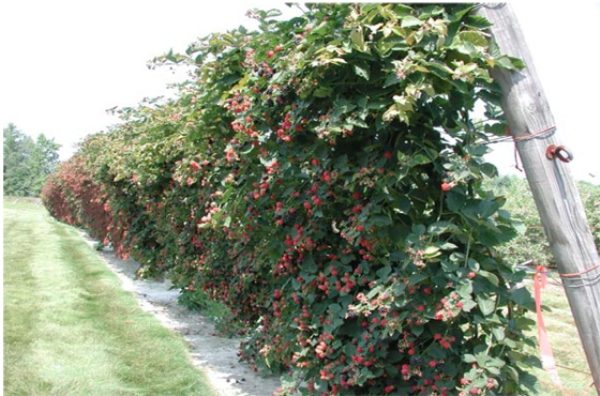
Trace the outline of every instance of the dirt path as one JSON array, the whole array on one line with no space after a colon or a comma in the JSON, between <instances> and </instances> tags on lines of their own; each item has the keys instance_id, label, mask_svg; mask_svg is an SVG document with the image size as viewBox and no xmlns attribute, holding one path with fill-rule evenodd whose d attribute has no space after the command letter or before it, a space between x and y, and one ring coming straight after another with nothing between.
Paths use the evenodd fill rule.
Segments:
<instances>
[{"instance_id":1,"label":"dirt path","mask_svg":"<svg viewBox=\"0 0 600 396\"><path fill-rule=\"evenodd\" d=\"M199 314L177 304L178 291L170 289L171 283L167 280L161 282L150 280L135 279L135 272L139 265L133 260L125 261L117 258L113 252L106 250L99 253L109 267L120 279L124 289L133 293L136 297L142 309L154 315L166 327L181 334L189 346L190 355L194 364L205 372L213 387L219 391L222 396L262 396L271 395L280 384L279 379L275 377L261 377L247 365L239 360L237 355L240 339L234 338L226 338L218 336L212 323ZM83 238L92 246L97 243L82 231Z\"/></svg>"}]
</instances>

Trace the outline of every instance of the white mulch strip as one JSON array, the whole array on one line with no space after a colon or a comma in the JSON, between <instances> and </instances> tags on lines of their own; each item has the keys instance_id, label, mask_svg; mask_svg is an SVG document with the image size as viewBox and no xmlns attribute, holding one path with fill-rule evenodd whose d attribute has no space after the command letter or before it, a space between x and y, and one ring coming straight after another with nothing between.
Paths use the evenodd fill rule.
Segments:
<instances>
[{"instance_id":1,"label":"white mulch strip","mask_svg":"<svg viewBox=\"0 0 600 396\"><path fill-rule=\"evenodd\" d=\"M280 385L279 379L275 377L263 377L254 372L245 362L240 362L237 354L240 342L240 338L227 338L218 336L213 324L199 313L191 311L177 304L178 290L172 290L170 280L160 281L136 279L135 272L139 265L133 260L121 260L111 251L105 249L97 253L103 258L107 265L118 277L122 283L123 289L134 294L143 310L152 314L166 327L181 334L187 343L191 359L194 365L204 372L212 385L222 396L260 396L271 395ZM84 239L93 247L97 241L90 239L86 233L82 232Z\"/></svg>"}]
</instances>

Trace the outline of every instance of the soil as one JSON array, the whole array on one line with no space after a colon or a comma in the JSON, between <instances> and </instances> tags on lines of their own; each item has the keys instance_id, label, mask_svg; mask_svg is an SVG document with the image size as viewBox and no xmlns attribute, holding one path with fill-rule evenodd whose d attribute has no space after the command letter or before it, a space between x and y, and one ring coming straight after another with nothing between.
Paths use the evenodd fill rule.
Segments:
<instances>
[{"instance_id":1,"label":"soil","mask_svg":"<svg viewBox=\"0 0 600 396\"><path fill-rule=\"evenodd\" d=\"M124 290L131 292L136 298L141 308L155 316L165 327L180 334L187 343L191 360L195 366L205 373L212 386L220 396L262 396L271 395L281 385L278 378L261 376L245 363L240 361L237 355L241 338L228 338L219 336L210 320L204 317L200 313L192 311L178 304L177 299L179 291L171 288L172 284L169 280L159 281L155 280L137 279L135 274L140 265L133 260L121 260L108 248L98 252L109 268L117 275L121 282ZM86 233L82 232L84 238L89 245L94 246L97 242L90 238Z\"/></svg>"}]
</instances>

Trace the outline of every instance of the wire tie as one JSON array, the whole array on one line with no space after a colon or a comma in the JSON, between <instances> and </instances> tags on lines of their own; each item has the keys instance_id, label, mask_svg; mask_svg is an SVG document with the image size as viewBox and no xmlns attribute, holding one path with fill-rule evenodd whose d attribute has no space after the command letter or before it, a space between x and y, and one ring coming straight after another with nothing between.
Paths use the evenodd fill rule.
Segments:
<instances>
[{"instance_id":1,"label":"wire tie","mask_svg":"<svg viewBox=\"0 0 600 396\"><path fill-rule=\"evenodd\" d=\"M560 277L565 278L574 278L582 275L592 271L598 268L600 268L600 264L597 264L593 266L580 272L576 273L559 274Z\"/></svg>"}]
</instances>

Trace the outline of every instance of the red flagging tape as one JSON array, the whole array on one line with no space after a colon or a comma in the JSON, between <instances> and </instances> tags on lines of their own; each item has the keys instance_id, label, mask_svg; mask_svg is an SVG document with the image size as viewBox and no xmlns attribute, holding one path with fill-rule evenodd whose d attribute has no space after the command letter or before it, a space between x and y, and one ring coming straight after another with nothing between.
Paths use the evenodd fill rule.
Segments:
<instances>
[{"instance_id":1,"label":"red flagging tape","mask_svg":"<svg viewBox=\"0 0 600 396\"><path fill-rule=\"evenodd\" d=\"M544 266L537 266L534 276L534 297L536 309L537 321L538 339L540 350L540 354L543 368L548 372L553 383L562 390L562 383L559 376L544 321L542 313L541 291L546 285L546 274Z\"/></svg>"}]
</instances>

